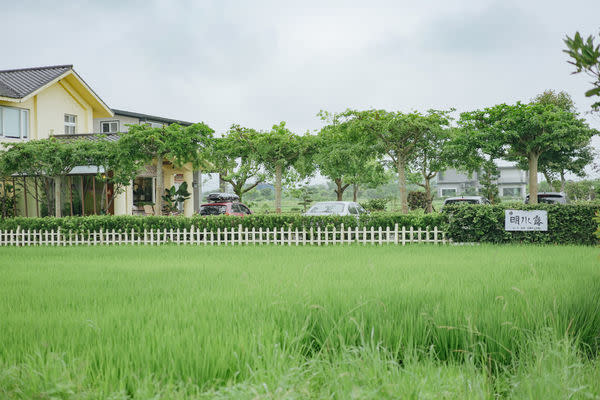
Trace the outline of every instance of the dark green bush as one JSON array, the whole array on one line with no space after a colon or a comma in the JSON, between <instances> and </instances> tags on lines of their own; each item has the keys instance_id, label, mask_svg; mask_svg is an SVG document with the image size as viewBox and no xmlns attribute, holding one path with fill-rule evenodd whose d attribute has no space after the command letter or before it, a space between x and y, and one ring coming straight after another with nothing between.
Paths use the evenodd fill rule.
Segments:
<instances>
[{"instance_id":1,"label":"dark green bush","mask_svg":"<svg viewBox=\"0 0 600 400\"><path fill-rule=\"evenodd\" d=\"M298 215L259 214L242 217L231 216L195 217L167 216L95 216L54 218L56 217L33 218L17 217L0 220L0 230L15 230L19 227L25 230L55 230L59 228L65 232L71 231L84 233L88 231L111 230L126 232L155 229L185 229L190 230L192 226L199 230L215 231L219 229L226 229L237 228L240 224L244 228L268 229L279 228L303 229L333 227L339 228L343 222L345 227L388 227L393 228L396 223L400 226L423 228L436 226L441 227L442 219L441 214L418 215L406 215L394 213L375 213L363 216L358 220L352 216L318 216L310 217Z\"/></svg>"},{"instance_id":2,"label":"dark green bush","mask_svg":"<svg viewBox=\"0 0 600 400\"><path fill-rule=\"evenodd\" d=\"M389 199L385 198L374 198L361 203L360 203L362 207L369 211L384 211L388 202L389 202Z\"/></svg>"},{"instance_id":3,"label":"dark green bush","mask_svg":"<svg viewBox=\"0 0 600 400\"><path fill-rule=\"evenodd\" d=\"M423 191L409 191L407 199L410 210L416 210L420 209L425 210L428 204L428 199L427 194Z\"/></svg>"},{"instance_id":4,"label":"dark green bush","mask_svg":"<svg viewBox=\"0 0 600 400\"><path fill-rule=\"evenodd\" d=\"M449 238L456 242L526 243L571 244L592 245L600 242L594 233L598 227L593 217L600 209L600 205L555 205L541 204L535 205L515 204L503 205L465 205L445 206L442 214L446 217L447 223L445 229ZM548 214L548 231L522 232L508 232L504 230L506 209L531 210L546 210Z\"/></svg>"}]
</instances>

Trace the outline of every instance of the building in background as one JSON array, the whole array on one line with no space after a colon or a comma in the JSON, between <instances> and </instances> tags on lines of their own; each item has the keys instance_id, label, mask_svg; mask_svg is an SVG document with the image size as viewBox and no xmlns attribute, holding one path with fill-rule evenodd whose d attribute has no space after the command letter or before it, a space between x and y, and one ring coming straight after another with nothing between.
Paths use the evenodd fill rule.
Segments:
<instances>
[{"instance_id":1,"label":"building in background","mask_svg":"<svg viewBox=\"0 0 600 400\"><path fill-rule=\"evenodd\" d=\"M476 172L470 174L453 169L449 169L443 172L439 172L436 178L437 194L440 197L448 197L466 195L473 195L479 193L481 186L479 179L480 173ZM507 165L498 165L500 174L497 183L500 197L505 197L524 198L527 192L528 172L520 169L515 165Z\"/></svg>"}]
</instances>

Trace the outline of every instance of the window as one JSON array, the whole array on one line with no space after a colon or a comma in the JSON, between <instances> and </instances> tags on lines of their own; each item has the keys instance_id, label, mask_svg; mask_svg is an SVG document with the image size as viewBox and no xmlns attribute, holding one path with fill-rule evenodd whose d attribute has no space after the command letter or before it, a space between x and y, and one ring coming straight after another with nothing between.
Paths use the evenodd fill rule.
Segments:
<instances>
[{"instance_id":1,"label":"window","mask_svg":"<svg viewBox=\"0 0 600 400\"><path fill-rule=\"evenodd\" d=\"M355 205L350 204L348 207L349 213L354 215L358 215L359 213Z\"/></svg>"},{"instance_id":2,"label":"window","mask_svg":"<svg viewBox=\"0 0 600 400\"><path fill-rule=\"evenodd\" d=\"M226 213L226 208L228 208L224 205L202 205L200 209L200 215L206 216L209 215L221 215Z\"/></svg>"},{"instance_id":3,"label":"window","mask_svg":"<svg viewBox=\"0 0 600 400\"><path fill-rule=\"evenodd\" d=\"M100 125L100 129L101 133L115 133L119 132L119 121L102 121Z\"/></svg>"},{"instance_id":4,"label":"window","mask_svg":"<svg viewBox=\"0 0 600 400\"><path fill-rule=\"evenodd\" d=\"M520 197L521 195L521 188L519 187L515 187L511 188L503 188L502 193L503 197Z\"/></svg>"},{"instance_id":5,"label":"window","mask_svg":"<svg viewBox=\"0 0 600 400\"><path fill-rule=\"evenodd\" d=\"M456 188L442 188L441 191L441 196L443 197L456 196Z\"/></svg>"},{"instance_id":6,"label":"window","mask_svg":"<svg viewBox=\"0 0 600 400\"><path fill-rule=\"evenodd\" d=\"M67 134L76 134L77 119L76 115L65 114L64 117L64 133Z\"/></svg>"},{"instance_id":7,"label":"window","mask_svg":"<svg viewBox=\"0 0 600 400\"><path fill-rule=\"evenodd\" d=\"M139 177L135 178L133 186L133 203L137 205L142 204L150 204L155 202L154 193L154 179L150 177L149 178Z\"/></svg>"},{"instance_id":8,"label":"window","mask_svg":"<svg viewBox=\"0 0 600 400\"><path fill-rule=\"evenodd\" d=\"M17 138L28 138L29 120L29 111L30 110L10 107L0 106L0 137Z\"/></svg>"}]
</instances>

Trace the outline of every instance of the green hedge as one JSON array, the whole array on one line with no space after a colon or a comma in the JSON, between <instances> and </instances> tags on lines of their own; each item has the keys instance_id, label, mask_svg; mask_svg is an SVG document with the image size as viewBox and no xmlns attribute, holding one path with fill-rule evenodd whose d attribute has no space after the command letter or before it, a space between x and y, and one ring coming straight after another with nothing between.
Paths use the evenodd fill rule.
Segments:
<instances>
[{"instance_id":1,"label":"green hedge","mask_svg":"<svg viewBox=\"0 0 600 400\"><path fill-rule=\"evenodd\" d=\"M189 229L193 226L201 230L216 231L217 229L236 228L240 225L245 228L280 228L303 229L333 227L339 228L343 222L345 227L388 227L393 228L396 223L400 226L419 228L436 227L447 232L447 237L456 242L463 242L577 244L593 245L600 242L594 233L599 225L594 220L594 214L600 210L600 204L548 205L501 204L493 206L487 205L462 205L445 207L443 213L421 214L373 213L363 216L358 220L351 216L343 217L334 216L308 217L297 215L281 215L267 214L242 217L228 216L203 217L107 216L25 218L19 217L0 220L0 230L16 230L18 226L26 230L50 230L60 228L63 232L84 233L88 231L112 230L124 232L163 229ZM504 227L504 212L507 208L524 210L541 209L548 211L548 232L505 232Z\"/></svg>"},{"instance_id":2,"label":"green hedge","mask_svg":"<svg viewBox=\"0 0 600 400\"><path fill-rule=\"evenodd\" d=\"M542 204L534 205L516 204L506 205L501 204L492 206L488 205L461 205L445 207L443 213L448 221L445 227L448 237L457 242L525 243L572 244L593 245L599 242L595 234L598 225L594 220L594 214L600 210L600 205L554 205ZM531 210L546 210L548 214L548 231L522 232L506 232L504 229L506 209Z\"/></svg>"},{"instance_id":3,"label":"green hedge","mask_svg":"<svg viewBox=\"0 0 600 400\"><path fill-rule=\"evenodd\" d=\"M83 233L88 231L111 230L129 232L133 229L137 232L153 229L189 229L193 226L201 230L215 231L219 228L236 228L240 225L245 228L289 228L293 229L334 227L339 228L343 222L345 227L389 227L393 228L396 223L400 226L419 228L441 226L443 219L440 214L421 215L413 214L405 215L393 213L373 213L362 217L358 220L351 216L342 217L336 216L329 216L309 217L298 215L253 215L242 217L231 216L191 217L143 216L94 216L53 218L55 217L33 218L18 217L0 220L0 230L15 230L19 227L25 230L50 230L60 228L64 232Z\"/></svg>"}]
</instances>

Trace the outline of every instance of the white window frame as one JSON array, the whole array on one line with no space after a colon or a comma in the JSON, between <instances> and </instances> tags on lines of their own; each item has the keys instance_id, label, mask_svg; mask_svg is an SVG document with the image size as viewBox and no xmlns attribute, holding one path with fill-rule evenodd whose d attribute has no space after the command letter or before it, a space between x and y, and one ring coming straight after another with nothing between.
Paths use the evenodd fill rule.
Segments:
<instances>
[{"instance_id":1,"label":"white window frame","mask_svg":"<svg viewBox=\"0 0 600 400\"><path fill-rule=\"evenodd\" d=\"M120 121L116 120L112 120L108 121L101 121L100 124L100 133L118 133L120 128ZM105 124L108 124L109 128L109 132L104 132L104 130L103 128ZM111 124L116 124L116 130L114 131L111 130Z\"/></svg>"},{"instance_id":2,"label":"white window frame","mask_svg":"<svg viewBox=\"0 0 600 400\"><path fill-rule=\"evenodd\" d=\"M0 106L0 137L15 139L27 139L29 136L29 110L23 108L4 106ZM19 111L19 137L11 136L6 136L4 129L4 109L10 109Z\"/></svg>"},{"instance_id":3,"label":"white window frame","mask_svg":"<svg viewBox=\"0 0 600 400\"><path fill-rule=\"evenodd\" d=\"M67 134L76 134L77 132L77 115L71 114L64 114L64 133ZM73 122L69 121L67 121L67 117L73 117ZM72 132L70 131L71 129L72 127Z\"/></svg>"}]
</instances>

